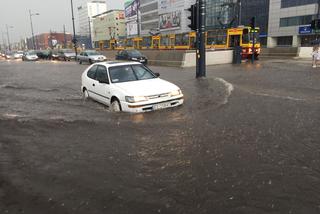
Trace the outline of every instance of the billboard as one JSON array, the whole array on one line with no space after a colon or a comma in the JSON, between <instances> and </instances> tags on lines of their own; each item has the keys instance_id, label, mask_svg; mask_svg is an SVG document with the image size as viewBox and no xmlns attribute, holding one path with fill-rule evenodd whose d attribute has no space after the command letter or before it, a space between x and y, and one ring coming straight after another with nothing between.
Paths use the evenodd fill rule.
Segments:
<instances>
[{"instance_id":1,"label":"billboard","mask_svg":"<svg viewBox=\"0 0 320 214\"><path fill-rule=\"evenodd\" d=\"M179 29L181 26L181 11L175 11L173 12L159 15L159 26L160 30L165 31L163 30L168 30Z\"/></svg>"},{"instance_id":2,"label":"billboard","mask_svg":"<svg viewBox=\"0 0 320 214\"><path fill-rule=\"evenodd\" d=\"M139 7L140 7L140 0L127 0L125 3L125 16L127 19L133 17L137 15Z\"/></svg>"},{"instance_id":3,"label":"billboard","mask_svg":"<svg viewBox=\"0 0 320 214\"><path fill-rule=\"evenodd\" d=\"M127 22L126 25L127 32L127 36L133 36L138 34L138 26L136 21L130 21L132 22Z\"/></svg>"}]
</instances>

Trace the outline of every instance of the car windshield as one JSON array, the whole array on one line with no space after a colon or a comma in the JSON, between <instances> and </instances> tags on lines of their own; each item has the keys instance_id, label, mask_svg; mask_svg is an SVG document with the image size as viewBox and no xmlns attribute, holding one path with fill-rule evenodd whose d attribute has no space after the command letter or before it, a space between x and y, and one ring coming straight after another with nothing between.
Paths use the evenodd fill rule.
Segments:
<instances>
[{"instance_id":1,"label":"car windshield","mask_svg":"<svg viewBox=\"0 0 320 214\"><path fill-rule=\"evenodd\" d=\"M102 55L100 53L93 51L91 52L87 52L87 55L89 56Z\"/></svg>"},{"instance_id":2,"label":"car windshield","mask_svg":"<svg viewBox=\"0 0 320 214\"><path fill-rule=\"evenodd\" d=\"M142 65L127 65L123 66L118 66L109 68L109 72L112 84L113 83L117 83L135 81L150 79L157 78L155 74L150 70L146 67Z\"/></svg>"},{"instance_id":3,"label":"car windshield","mask_svg":"<svg viewBox=\"0 0 320 214\"><path fill-rule=\"evenodd\" d=\"M135 50L131 50L133 51L128 51L129 56L136 57L141 57L142 55L139 51Z\"/></svg>"}]
</instances>

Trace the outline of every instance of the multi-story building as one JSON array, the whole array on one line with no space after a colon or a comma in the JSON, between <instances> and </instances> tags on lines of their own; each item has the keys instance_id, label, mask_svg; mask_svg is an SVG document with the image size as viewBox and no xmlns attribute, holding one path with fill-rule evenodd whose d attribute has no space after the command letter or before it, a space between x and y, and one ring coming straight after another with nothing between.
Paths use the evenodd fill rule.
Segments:
<instances>
[{"instance_id":1,"label":"multi-story building","mask_svg":"<svg viewBox=\"0 0 320 214\"><path fill-rule=\"evenodd\" d=\"M77 31L79 35L84 36L90 36L90 31L92 27L92 17L107 11L107 7L106 2L105 0L81 0L78 4L77 8L78 14L78 27ZM91 32L91 37L93 36L92 30Z\"/></svg>"},{"instance_id":2,"label":"multi-story building","mask_svg":"<svg viewBox=\"0 0 320 214\"><path fill-rule=\"evenodd\" d=\"M310 45L311 41L316 39L316 35L312 31L310 25L311 21L317 16L318 12L318 0L270 0L270 5L268 39L268 47L281 46L303 46Z\"/></svg>"},{"instance_id":3,"label":"multi-story building","mask_svg":"<svg viewBox=\"0 0 320 214\"><path fill-rule=\"evenodd\" d=\"M113 39L117 39L122 38L126 36L125 21L124 11L122 10L112 10L93 16L93 29L92 27L93 35L93 41L94 43L96 48L99 48L102 40L103 41Z\"/></svg>"}]
</instances>

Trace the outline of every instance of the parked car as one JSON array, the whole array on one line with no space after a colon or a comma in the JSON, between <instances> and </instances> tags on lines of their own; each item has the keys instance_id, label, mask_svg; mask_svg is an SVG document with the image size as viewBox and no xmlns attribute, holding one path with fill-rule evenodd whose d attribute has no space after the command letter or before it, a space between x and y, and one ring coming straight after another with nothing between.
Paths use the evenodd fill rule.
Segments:
<instances>
[{"instance_id":1,"label":"parked car","mask_svg":"<svg viewBox=\"0 0 320 214\"><path fill-rule=\"evenodd\" d=\"M15 54L13 55L14 57L14 59L21 59L23 55L23 51L18 51L13 53Z\"/></svg>"},{"instance_id":2,"label":"parked car","mask_svg":"<svg viewBox=\"0 0 320 214\"><path fill-rule=\"evenodd\" d=\"M74 60L75 60L76 56L76 52L75 54L74 50L68 49L62 49L58 51L58 59L61 60L67 61Z\"/></svg>"},{"instance_id":3,"label":"parked car","mask_svg":"<svg viewBox=\"0 0 320 214\"><path fill-rule=\"evenodd\" d=\"M87 62L91 64L95 63L96 62L102 62L106 60L106 57L98 52L94 50L88 50L81 52L78 56L79 65L80 64L82 64L82 62Z\"/></svg>"},{"instance_id":4,"label":"parked car","mask_svg":"<svg viewBox=\"0 0 320 214\"><path fill-rule=\"evenodd\" d=\"M143 112L167 108L179 106L183 104L183 95L179 87L171 83L159 78L159 74L153 72L148 68L142 64L137 62L103 62L101 63L96 63L88 67L82 75L82 84L81 89L84 99L91 98L108 106L110 106L111 111L139 112Z\"/></svg>"},{"instance_id":5,"label":"parked car","mask_svg":"<svg viewBox=\"0 0 320 214\"><path fill-rule=\"evenodd\" d=\"M37 61L38 59L38 57L35 51L27 51L26 53L25 51L22 57L22 60L25 61Z\"/></svg>"},{"instance_id":6,"label":"parked car","mask_svg":"<svg viewBox=\"0 0 320 214\"><path fill-rule=\"evenodd\" d=\"M147 57L142 54L137 50L121 50L117 53L116 58L116 60L122 60L133 61L140 62L146 65L148 60Z\"/></svg>"}]
</instances>

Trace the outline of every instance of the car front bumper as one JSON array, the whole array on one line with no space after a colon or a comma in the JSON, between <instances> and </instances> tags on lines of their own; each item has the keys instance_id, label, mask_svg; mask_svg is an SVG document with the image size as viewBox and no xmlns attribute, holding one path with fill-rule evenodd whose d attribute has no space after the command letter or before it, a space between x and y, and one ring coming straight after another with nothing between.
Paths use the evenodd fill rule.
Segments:
<instances>
[{"instance_id":1,"label":"car front bumper","mask_svg":"<svg viewBox=\"0 0 320 214\"><path fill-rule=\"evenodd\" d=\"M176 107L182 105L184 101L183 96L178 96L180 97L170 98L172 99L163 100L156 102L149 101L148 103L135 103L121 102L122 111L126 112L130 112L135 113L145 112L163 109L167 108Z\"/></svg>"}]
</instances>

